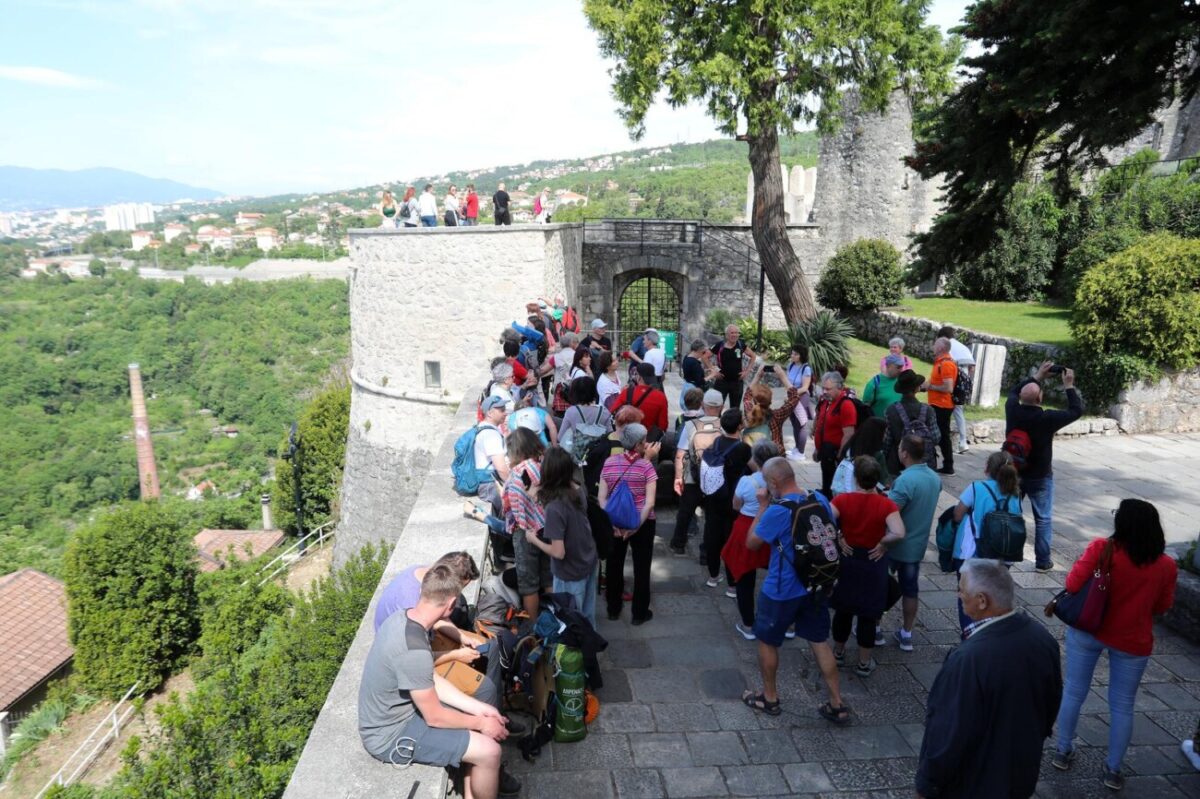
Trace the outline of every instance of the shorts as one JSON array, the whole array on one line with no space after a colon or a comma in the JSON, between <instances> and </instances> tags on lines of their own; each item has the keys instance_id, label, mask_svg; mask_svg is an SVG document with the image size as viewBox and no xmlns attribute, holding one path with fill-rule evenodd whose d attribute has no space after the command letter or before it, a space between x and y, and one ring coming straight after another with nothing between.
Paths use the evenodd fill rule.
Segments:
<instances>
[{"instance_id":1,"label":"shorts","mask_svg":"<svg viewBox=\"0 0 1200 799\"><path fill-rule=\"evenodd\" d=\"M378 758L384 761L401 767L416 763L442 767L450 766L458 767L467 750L470 740L470 732L463 729L430 728L420 715L414 715L403 728L397 743L388 757Z\"/></svg>"},{"instance_id":2,"label":"shorts","mask_svg":"<svg viewBox=\"0 0 1200 799\"><path fill-rule=\"evenodd\" d=\"M758 641L774 647L782 647L787 629L794 624L797 636L813 643L820 643L828 640L830 633L830 621L828 600L809 594L795 599L777 600L770 598L760 591L755 612L754 632Z\"/></svg>"},{"instance_id":3,"label":"shorts","mask_svg":"<svg viewBox=\"0 0 1200 799\"><path fill-rule=\"evenodd\" d=\"M918 598L918 581L920 570L920 562L909 563L892 560L890 564L890 570L896 577L900 585L901 596L907 598Z\"/></svg>"},{"instance_id":4,"label":"shorts","mask_svg":"<svg viewBox=\"0 0 1200 799\"><path fill-rule=\"evenodd\" d=\"M512 536L518 585L518 594L522 596L536 595L551 588L553 581L551 573L549 557L541 550L527 541L523 530L517 529Z\"/></svg>"}]
</instances>

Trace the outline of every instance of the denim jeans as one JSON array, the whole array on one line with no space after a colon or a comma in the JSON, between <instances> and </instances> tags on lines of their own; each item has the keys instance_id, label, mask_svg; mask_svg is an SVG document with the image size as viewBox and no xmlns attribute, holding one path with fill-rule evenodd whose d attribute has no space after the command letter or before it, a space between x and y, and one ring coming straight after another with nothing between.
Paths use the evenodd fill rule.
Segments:
<instances>
[{"instance_id":1,"label":"denim jeans","mask_svg":"<svg viewBox=\"0 0 1200 799\"><path fill-rule=\"evenodd\" d=\"M428 216L420 216L421 225L425 227L437 227L437 217L432 215Z\"/></svg>"},{"instance_id":2,"label":"denim jeans","mask_svg":"<svg viewBox=\"0 0 1200 799\"><path fill-rule=\"evenodd\" d=\"M553 592L558 593L567 593L573 596L581 613L587 618L594 628L596 624L595 611L597 592L597 569L594 565L588 577L580 580L568 581L553 577Z\"/></svg>"},{"instance_id":3,"label":"denim jeans","mask_svg":"<svg viewBox=\"0 0 1200 799\"><path fill-rule=\"evenodd\" d=\"M964 406L955 404L953 411L953 421L958 437L957 447L961 449L968 444L967 435L967 429L965 417Z\"/></svg>"},{"instance_id":4,"label":"denim jeans","mask_svg":"<svg viewBox=\"0 0 1200 799\"><path fill-rule=\"evenodd\" d=\"M1080 711L1091 685L1094 669L1101 653L1107 650L1109 654L1109 676L1108 699L1110 715L1108 757L1105 764L1110 771L1118 771L1132 736L1135 696L1148 661L1149 656L1135 656L1107 646L1088 633L1069 627L1066 632L1066 664L1062 701L1056 722L1057 732L1057 750L1061 753L1071 752Z\"/></svg>"},{"instance_id":5,"label":"denim jeans","mask_svg":"<svg viewBox=\"0 0 1200 799\"><path fill-rule=\"evenodd\" d=\"M1035 523L1035 566L1048 566L1052 563L1051 552L1053 497L1053 478L1051 474L1043 478L1023 479L1020 485L1022 497L1028 497L1032 506Z\"/></svg>"}]
</instances>

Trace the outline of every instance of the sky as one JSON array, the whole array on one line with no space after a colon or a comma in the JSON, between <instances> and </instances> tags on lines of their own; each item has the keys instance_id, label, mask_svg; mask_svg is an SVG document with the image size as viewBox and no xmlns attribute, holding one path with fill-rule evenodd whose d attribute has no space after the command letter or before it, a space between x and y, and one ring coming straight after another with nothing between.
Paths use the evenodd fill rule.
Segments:
<instances>
[{"instance_id":1,"label":"sky","mask_svg":"<svg viewBox=\"0 0 1200 799\"><path fill-rule=\"evenodd\" d=\"M576 0L65 0L5 0L0 40L0 164L45 168L114 167L236 194L265 194L346 188L464 169L613 152L633 147L612 98L608 68ZM700 106L672 109L662 102L651 110L640 147L721 137ZM945 28L959 22L967 0L933 0L929 20Z\"/></svg>"}]
</instances>

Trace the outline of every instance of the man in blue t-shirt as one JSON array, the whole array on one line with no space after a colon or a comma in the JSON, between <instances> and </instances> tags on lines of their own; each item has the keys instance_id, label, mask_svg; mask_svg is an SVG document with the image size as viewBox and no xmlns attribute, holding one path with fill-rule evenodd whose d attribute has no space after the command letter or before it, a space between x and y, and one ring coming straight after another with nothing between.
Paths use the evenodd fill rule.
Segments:
<instances>
[{"instance_id":1,"label":"man in blue t-shirt","mask_svg":"<svg viewBox=\"0 0 1200 799\"><path fill-rule=\"evenodd\" d=\"M786 637L799 636L808 641L829 691L830 700L818 708L818 713L828 720L842 725L850 721L850 709L842 701L836 660L829 642L830 622L828 603L824 597L807 593L794 568L791 541L792 511L779 501L802 502L808 495L798 485L790 463L784 457L776 457L766 463L761 470L767 487L758 491L759 511L747 535L746 547L753 551L765 546L770 546L770 564L759 595L754 628L763 683L762 693L747 692L743 694L744 704L774 717L781 713L776 681L779 660L778 649ZM794 626L794 633L788 636L788 628Z\"/></svg>"}]
</instances>

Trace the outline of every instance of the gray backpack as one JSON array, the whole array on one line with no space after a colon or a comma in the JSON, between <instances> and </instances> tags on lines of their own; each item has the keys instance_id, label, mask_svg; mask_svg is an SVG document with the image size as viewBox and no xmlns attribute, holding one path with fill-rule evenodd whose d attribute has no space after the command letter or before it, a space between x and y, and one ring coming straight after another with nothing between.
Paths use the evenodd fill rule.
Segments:
<instances>
[{"instance_id":1,"label":"gray backpack","mask_svg":"<svg viewBox=\"0 0 1200 799\"><path fill-rule=\"evenodd\" d=\"M608 435L608 429L599 422L606 410L601 406L596 406L596 417L594 421L588 423L582 407L575 408L583 421L568 431L569 435L562 443L564 449L571 455L578 465L582 466L586 464L588 451L596 441Z\"/></svg>"}]
</instances>

